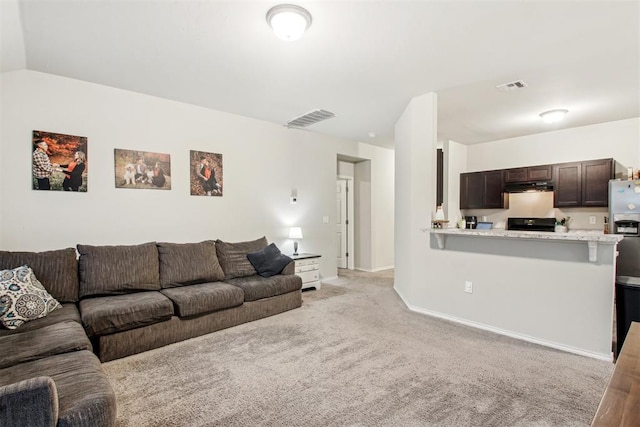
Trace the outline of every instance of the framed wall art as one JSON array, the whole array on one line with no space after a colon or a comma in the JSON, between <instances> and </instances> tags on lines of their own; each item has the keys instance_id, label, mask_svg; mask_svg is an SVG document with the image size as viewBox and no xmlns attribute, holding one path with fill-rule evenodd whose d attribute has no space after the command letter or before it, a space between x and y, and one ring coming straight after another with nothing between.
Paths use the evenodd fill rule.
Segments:
<instances>
[{"instance_id":1,"label":"framed wall art","mask_svg":"<svg viewBox=\"0 0 640 427\"><path fill-rule=\"evenodd\" d=\"M88 142L86 137L34 130L32 136L32 189L37 190L43 190L87 192L87 177L88 173L87 164L87 148Z\"/></svg>"},{"instance_id":2,"label":"framed wall art","mask_svg":"<svg viewBox=\"0 0 640 427\"><path fill-rule=\"evenodd\" d=\"M190 150L190 183L191 195L200 196L216 196L221 197L223 194L223 165L222 154Z\"/></svg>"},{"instance_id":3,"label":"framed wall art","mask_svg":"<svg viewBox=\"0 0 640 427\"><path fill-rule=\"evenodd\" d=\"M154 189L171 190L171 163L169 154L157 153L123 149L114 149L114 158L115 184L116 188Z\"/></svg>"}]
</instances>

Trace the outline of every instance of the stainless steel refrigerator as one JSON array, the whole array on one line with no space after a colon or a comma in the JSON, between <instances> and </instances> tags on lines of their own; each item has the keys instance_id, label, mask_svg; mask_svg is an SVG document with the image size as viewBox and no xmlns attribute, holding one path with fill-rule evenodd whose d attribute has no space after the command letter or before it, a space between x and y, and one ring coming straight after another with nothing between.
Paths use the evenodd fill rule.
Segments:
<instances>
[{"instance_id":1,"label":"stainless steel refrigerator","mask_svg":"<svg viewBox=\"0 0 640 427\"><path fill-rule=\"evenodd\" d=\"M640 277L640 180L611 180L609 183L609 223L610 233L615 234L620 234L625 236L623 240L619 242L618 247L617 269L616 276L623 276Z\"/></svg>"}]
</instances>

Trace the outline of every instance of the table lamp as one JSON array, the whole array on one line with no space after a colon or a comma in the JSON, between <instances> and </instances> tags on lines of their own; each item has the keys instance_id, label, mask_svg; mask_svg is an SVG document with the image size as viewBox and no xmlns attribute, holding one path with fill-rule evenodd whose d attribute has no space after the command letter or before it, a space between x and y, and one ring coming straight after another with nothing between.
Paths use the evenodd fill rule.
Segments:
<instances>
[{"instance_id":1,"label":"table lamp","mask_svg":"<svg viewBox=\"0 0 640 427\"><path fill-rule=\"evenodd\" d=\"M296 256L298 255L298 243L296 239L302 239L303 237L302 231L300 227L291 227L289 233L289 237L290 239L294 239L294 251L293 255Z\"/></svg>"}]
</instances>

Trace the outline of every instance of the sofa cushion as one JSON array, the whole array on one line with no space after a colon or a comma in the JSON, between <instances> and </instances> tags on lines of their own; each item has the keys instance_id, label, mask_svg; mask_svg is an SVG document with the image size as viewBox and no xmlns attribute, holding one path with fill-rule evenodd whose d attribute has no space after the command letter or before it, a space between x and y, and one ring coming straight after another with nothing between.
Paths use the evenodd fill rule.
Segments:
<instances>
[{"instance_id":1,"label":"sofa cushion","mask_svg":"<svg viewBox=\"0 0 640 427\"><path fill-rule=\"evenodd\" d=\"M214 282L216 283L206 283L170 289L165 289L160 292L173 301L177 315L180 317L188 317L234 307L242 305L244 301L244 293L241 288L224 283Z\"/></svg>"},{"instance_id":2,"label":"sofa cushion","mask_svg":"<svg viewBox=\"0 0 640 427\"><path fill-rule=\"evenodd\" d=\"M136 328L168 320L173 315L173 305L171 301L159 292L150 291L123 295L89 298L80 301L80 313L87 334L92 337L104 335Z\"/></svg>"},{"instance_id":3,"label":"sofa cushion","mask_svg":"<svg viewBox=\"0 0 640 427\"><path fill-rule=\"evenodd\" d=\"M79 292L80 298L89 296L121 294L134 291L155 290L161 289L159 281L159 265L157 248L155 242L129 246L104 246L76 245L80 254L79 264L80 288Z\"/></svg>"},{"instance_id":4,"label":"sofa cushion","mask_svg":"<svg viewBox=\"0 0 640 427\"><path fill-rule=\"evenodd\" d=\"M0 321L7 329L15 329L29 321L44 317L51 312L61 307L59 303L50 295L34 275L32 269L26 265L12 269L4 270L0 270Z\"/></svg>"},{"instance_id":5,"label":"sofa cushion","mask_svg":"<svg viewBox=\"0 0 640 427\"><path fill-rule=\"evenodd\" d=\"M270 277L281 273L283 270L292 260L291 258L281 253L281 252L274 243L273 243L258 251L247 254L247 258L260 276L265 277Z\"/></svg>"},{"instance_id":6,"label":"sofa cushion","mask_svg":"<svg viewBox=\"0 0 640 427\"><path fill-rule=\"evenodd\" d=\"M0 337L0 346L3 350L0 354L0 368L4 368L9 366L58 354L82 350L92 350L91 344L83 328L79 323L72 321L65 321L56 324L18 334L14 334Z\"/></svg>"},{"instance_id":7,"label":"sofa cushion","mask_svg":"<svg viewBox=\"0 0 640 427\"><path fill-rule=\"evenodd\" d=\"M159 256L159 265L160 283L162 288L169 288L186 285L209 282L219 281L224 279L224 274L218 260L214 241L210 240L197 243L169 243L163 242L157 243L157 247Z\"/></svg>"},{"instance_id":8,"label":"sofa cushion","mask_svg":"<svg viewBox=\"0 0 640 427\"><path fill-rule=\"evenodd\" d=\"M58 426L114 426L116 421L116 405L115 394L104 371L97 357L91 351L83 350L58 355L23 363L6 368L0 370L0 387L36 377L47 376L52 378L57 389L59 406Z\"/></svg>"},{"instance_id":9,"label":"sofa cushion","mask_svg":"<svg viewBox=\"0 0 640 427\"><path fill-rule=\"evenodd\" d=\"M267 278L255 275L256 276L232 279L224 282L232 285L237 286L243 290L245 295L245 302L254 301L275 296L284 294L301 289L302 285L302 279L296 275L278 275Z\"/></svg>"},{"instance_id":10,"label":"sofa cushion","mask_svg":"<svg viewBox=\"0 0 640 427\"><path fill-rule=\"evenodd\" d=\"M3 326L0 326L0 337L8 335L16 334L37 329L51 325L68 320L81 324L81 319L76 304L72 303L63 303L60 308L51 312L45 317L30 321L13 330L4 328Z\"/></svg>"},{"instance_id":11,"label":"sofa cushion","mask_svg":"<svg viewBox=\"0 0 640 427\"><path fill-rule=\"evenodd\" d=\"M225 280L240 277L245 277L255 275L256 271L247 258L246 254L258 251L268 245L266 237L251 241L233 243L229 243L218 240L216 242L216 249L219 261L225 275Z\"/></svg>"},{"instance_id":12,"label":"sofa cushion","mask_svg":"<svg viewBox=\"0 0 640 427\"><path fill-rule=\"evenodd\" d=\"M16 252L0 251L0 270L5 269L12 269L24 265L29 265L38 279L51 295L60 302L78 302L78 267L76 255L76 251L73 247L65 249L42 252Z\"/></svg>"}]
</instances>

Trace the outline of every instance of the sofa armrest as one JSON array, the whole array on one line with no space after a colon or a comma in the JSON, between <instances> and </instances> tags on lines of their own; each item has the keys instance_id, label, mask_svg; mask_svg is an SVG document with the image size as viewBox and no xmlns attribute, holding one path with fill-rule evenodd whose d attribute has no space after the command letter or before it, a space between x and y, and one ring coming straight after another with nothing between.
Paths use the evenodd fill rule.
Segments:
<instances>
[{"instance_id":1,"label":"sofa armrest","mask_svg":"<svg viewBox=\"0 0 640 427\"><path fill-rule=\"evenodd\" d=\"M281 273L283 275L293 275L295 272L295 261L291 261L290 263L285 266Z\"/></svg>"},{"instance_id":2,"label":"sofa armrest","mask_svg":"<svg viewBox=\"0 0 640 427\"><path fill-rule=\"evenodd\" d=\"M37 377L0 387L0 425L5 426L56 426L58 421L58 396L56 387L52 377Z\"/></svg>"}]
</instances>

